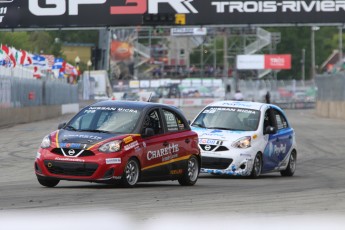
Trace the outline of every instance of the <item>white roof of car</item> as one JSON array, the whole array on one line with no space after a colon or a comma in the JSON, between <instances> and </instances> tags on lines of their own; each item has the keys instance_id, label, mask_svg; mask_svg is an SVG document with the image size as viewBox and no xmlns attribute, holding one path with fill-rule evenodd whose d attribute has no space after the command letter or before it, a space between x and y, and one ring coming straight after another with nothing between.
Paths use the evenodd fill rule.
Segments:
<instances>
[{"instance_id":1,"label":"white roof of car","mask_svg":"<svg viewBox=\"0 0 345 230\"><path fill-rule=\"evenodd\" d=\"M244 101L232 101L229 100L225 101L218 101L210 104L207 106L212 106L229 107L233 107L247 109L261 110L261 108L265 105L269 105L267 104L258 102Z\"/></svg>"}]
</instances>

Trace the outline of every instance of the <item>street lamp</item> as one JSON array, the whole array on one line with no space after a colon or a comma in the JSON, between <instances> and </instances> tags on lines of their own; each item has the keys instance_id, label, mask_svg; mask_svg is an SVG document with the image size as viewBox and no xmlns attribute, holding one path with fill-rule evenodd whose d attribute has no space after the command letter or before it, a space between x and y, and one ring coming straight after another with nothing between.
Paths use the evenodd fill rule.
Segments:
<instances>
[{"instance_id":1,"label":"street lamp","mask_svg":"<svg viewBox=\"0 0 345 230\"><path fill-rule=\"evenodd\" d=\"M313 79L314 78L316 73L315 68L315 31L316 31L320 29L320 27L314 26L312 26L311 29L311 57L312 61L311 66L311 79Z\"/></svg>"},{"instance_id":2,"label":"street lamp","mask_svg":"<svg viewBox=\"0 0 345 230\"><path fill-rule=\"evenodd\" d=\"M90 78L90 71L92 64L91 60L90 59L87 63L89 75Z\"/></svg>"},{"instance_id":3,"label":"street lamp","mask_svg":"<svg viewBox=\"0 0 345 230\"><path fill-rule=\"evenodd\" d=\"M77 80L76 78L77 82L79 79L79 65L81 60L80 59L78 55L75 59L76 68L77 72L77 78L76 76Z\"/></svg>"}]
</instances>

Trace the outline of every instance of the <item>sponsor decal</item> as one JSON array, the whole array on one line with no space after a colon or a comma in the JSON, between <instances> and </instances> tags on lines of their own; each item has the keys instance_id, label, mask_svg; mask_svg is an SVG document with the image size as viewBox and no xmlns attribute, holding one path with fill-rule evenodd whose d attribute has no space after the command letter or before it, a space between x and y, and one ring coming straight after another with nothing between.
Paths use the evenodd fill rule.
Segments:
<instances>
[{"instance_id":1,"label":"sponsor decal","mask_svg":"<svg viewBox=\"0 0 345 230\"><path fill-rule=\"evenodd\" d=\"M183 170L181 169L178 169L174 170L170 170L170 174L173 175L178 175L183 173Z\"/></svg>"},{"instance_id":2,"label":"sponsor decal","mask_svg":"<svg viewBox=\"0 0 345 230\"><path fill-rule=\"evenodd\" d=\"M59 144L61 148L65 148L80 149L84 149L88 146L85 144L83 144L83 145L79 143L61 143Z\"/></svg>"},{"instance_id":3,"label":"sponsor decal","mask_svg":"<svg viewBox=\"0 0 345 230\"><path fill-rule=\"evenodd\" d=\"M36 153L36 158L39 159L41 157L41 153L39 152Z\"/></svg>"},{"instance_id":4,"label":"sponsor decal","mask_svg":"<svg viewBox=\"0 0 345 230\"><path fill-rule=\"evenodd\" d=\"M177 153L179 150L179 146L180 145L176 144L171 143L173 144L169 144L169 146L157 150L149 151L147 153L147 160L150 160L166 156L169 154Z\"/></svg>"},{"instance_id":5,"label":"sponsor decal","mask_svg":"<svg viewBox=\"0 0 345 230\"><path fill-rule=\"evenodd\" d=\"M106 160L106 164L121 164L121 158L107 158Z\"/></svg>"},{"instance_id":6,"label":"sponsor decal","mask_svg":"<svg viewBox=\"0 0 345 230\"><path fill-rule=\"evenodd\" d=\"M127 112L130 113L138 113L138 110L134 109L123 108L109 107L104 107L98 106L100 107L89 107L87 111L86 109L85 112L90 111L100 110L109 111Z\"/></svg>"},{"instance_id":7,"label":"sponsor decal","mask_svg":"<svg viewBox=\"0 0 345 230\"><path fill-rule=\"evenodd\" d=\"M162 158L162 162L168 161L173 159L178 158L179 155L177 154L172 154L174 155L169 155Z\"/></svg>"},{"instance_id":8,"label":"sponsor decal","mask_svg":"<svg viewBox=\"0 0 345 230\"><path fill-rule=\"evenodd\" d=\"M85 160L76 158L68 158L57 157L54 159L60 161L64 161L79 162L85 162Z\"/></svg>"},{"instance_id":9,"label":"sponsor decal","mask_svg":"<svg viewBox=\"0 0 345 230\"><path fill-rule=\"evenodd\" d=\"M252 138L255 139L258 137L257 133L256 135L255 133Z\"/></svg>"},{"instance_id":10,"label":"sponsor decal","mask_svg":"<svg viewBox=\"0 0 345 230\"><path fill-rule=\"evenodd\" d=\"M64 138L68 139L73 138L87 139L94 140L100 140L104 139L100 136L91 135L83 134L75 134L71 135L64 135Z\"/></svg>"},{"instance_id":11,"label":"sponsor decal","mask_svg":"<svg viewBox=\"0 0 345 230\"><path fill-rule=\"evenodd\" d=\"M321 1L214 1L210 4L215 7L217 13L284 13L293 12L297 13L302 12L336 12L345 11L345 2L341 0L337 1L328 1L325 0Z\"/></svg>"},{"instance_id":12,"label":"sponsor decal","mask_svg":"<svg viewBox=\"0 0 345 230\"><path fill-rule=\"evenodd\" d=\"M138 141L135 141L129 144L124 146L124 150L126 150L126 151L131 149L137 146L139 146L139 145Z\"/></svg>"},{"instance_id":13,"label":"sponsor decal","mask_svg":"<svg viewBox=\"0 0 345 230\"><path fill-rule=\"evenodd\" d=\"M199 144L201 144L214 145L221 144L221 141L217 140L209 139L199 139Z\"/></svg>"},{"instance_id":14,"label":"sponsor decal","mask_svg":"<svg viewBox=\"0 0 345 230\"><path fill-rule=\"evenodd\" d=\"M277 155L279 155L286 152L286 144L283 145L282 143L280 146L276 145L274 145L274 153Z\"/></svg>"},{"instance_id":15,"label":"sponsor decal","mask_svg":"<svg viewBox=\"0 0 345 230\"><path fill-rule=\"evenodd\" d=\"M123 140L125 144L127 144L133 141L133 137L131 136L129 136L123 139Z\"/></svg>"}]
</instances>

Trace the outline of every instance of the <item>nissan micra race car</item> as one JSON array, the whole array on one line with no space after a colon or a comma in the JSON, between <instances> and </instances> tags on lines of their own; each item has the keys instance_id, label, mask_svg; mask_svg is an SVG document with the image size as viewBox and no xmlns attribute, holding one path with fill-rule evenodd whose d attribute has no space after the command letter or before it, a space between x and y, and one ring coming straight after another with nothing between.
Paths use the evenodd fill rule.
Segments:
<instances>
[{"instance_id":1,"label":"nissan micra race car","mask_svg":"<svg viewBox=\"0 0 345 230\"><path fill-rule=\"evenodd\" d=\"M200 153L197 134L192 131L186 119L179 109L161 104L145 102L115 101L110 100L98 102L84 108L67 123L60 124L59 129L44 137L37 154L34 166L38 181L42 186L52 187L56 186L60 180L83 181L107 183L120 182L126 187L133 187L140 181L178 180L181 185L195 185L200 171Z\"/></svg>"},{"instance_id":2,"label":"nissan micra race car","mask_svg":"<svg viewBox=\"0 0 345 230\"><path fill-rule=\"evenodd\" d=\"M238 176L249 176L253 178L258 177L261 173L278 172L283 176L293 176L296 168L297 151L294 130L290 125L285 114L282 109L274 105L253 102L239 101L220 101L208 105L198 114L191 124L193 130L198 133L202 159L201 172L213 174L224 174Z\"/></svg>"}]
</instances>

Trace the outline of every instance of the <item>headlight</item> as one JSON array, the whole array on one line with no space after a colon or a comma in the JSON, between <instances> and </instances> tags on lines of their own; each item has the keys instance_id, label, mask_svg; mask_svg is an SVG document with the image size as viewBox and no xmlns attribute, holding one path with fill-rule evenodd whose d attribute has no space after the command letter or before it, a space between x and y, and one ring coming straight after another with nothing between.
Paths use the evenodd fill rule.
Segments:
<instances>
[{"instance_id":1,"label":"headlight","mask_svg":"<svg viewBox=\"0 0 345 230\"><path fill-rule=\"evenodd\" d=\"M113 141L106 143L101 146L100 146L98 150L101 152L108 153L116 152L121 150L121 142L123 141L118 140L114 140L116 141Z\"/></svg>"},{"instance_id":2,"label":"headlight","mask_svg":"<svg viewBox=\"0 0 345 230\"><path fill-rule=\"evenodd\" d=\"M243 137L239 139L232 144L232 147L244 149L244 148L248 148L251 147L251 137L249 136L245 136L247 137Z\"/></svg>"},{"instance_id":3,"label":"headlight","mask_svg":"<svg viewBox=\"0 0 345 230\"><path fill-rule=\"evenodd\" d=\"M51 144L50 136L48 135L49 136L45 136L42 141L41 146L41 148L49 148Z\"/></svg>"}]
</instances>

